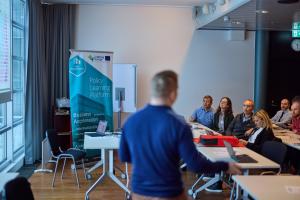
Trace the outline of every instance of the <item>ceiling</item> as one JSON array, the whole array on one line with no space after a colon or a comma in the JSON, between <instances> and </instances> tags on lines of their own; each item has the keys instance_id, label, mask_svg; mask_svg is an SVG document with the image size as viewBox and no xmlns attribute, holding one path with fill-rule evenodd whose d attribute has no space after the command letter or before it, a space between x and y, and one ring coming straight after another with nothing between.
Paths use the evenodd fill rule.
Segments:
<instances>
[{"instance_id":1,"label":"ceiling","mask_svg":"<svg viewBox=\"0 0 300 200\"><path fill-rule=\"evenodd\" d=\"M251 0L251 1L228 14L227 13L228 21L222 17L212 22L201 28L202 29L235 29L258 30L269 30L284 31L288 31L292 29L292 23L294 20L295 13L299 12L299 22L300 20L300 1L292 4L280 4L275 0ZM261 11L266 11L269 13L262 14Z\"/></svg>"},{"instance_id":2,"label":"ceiling","mask_svg":"<svg viewBox=\"0 0 300 200\"><path fill-rule=\"evenodd\" d=\"M63 3L82 4L98 4L117 5L156 5L175 6L198 6L203 4L204 3L213 3L217 1L218 0L41 0L42 3L51 3L49 4L56 3Z\"/></svg>"},{"instance_id":3,"label":"ceiling","mask_svg":"<svg viewBox=\"0 0 300 200\"><path fill-rule=\"evenodd\" d=\"M224 16L219 18L208 24L199 29L216 29L220 30L225 29L235 29L258 30L277 30L282 31L287 30L291 30L292 26L293 19L296 12L299 12L299 22L300 20L300 1L292 4L279 4L277 0L251 0L250 2L227 14L227 20L224 20ZM47 3L54 4L58 3L81 4L89 4L112 5L152 5L175 6L188 6L186 7L200 6L206 3L214 3L218 0L41 0L42 3ZM258 13L263 10L269 12L265 14ZM229 0L232 1L237 1L235 0Z\"/></svg>"}]
</instances>

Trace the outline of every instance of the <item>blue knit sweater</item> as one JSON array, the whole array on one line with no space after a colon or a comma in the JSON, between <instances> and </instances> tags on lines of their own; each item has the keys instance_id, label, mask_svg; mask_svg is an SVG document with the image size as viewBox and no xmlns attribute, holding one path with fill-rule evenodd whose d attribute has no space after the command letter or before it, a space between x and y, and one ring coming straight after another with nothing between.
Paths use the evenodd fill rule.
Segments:
<instances>
[{"instance_id":1,"label":"blue knit sweater","mask_svg":"<svg viewBox=\"0 0 300 200\"><path fill-rule=\"evenodd\" d=\"M173 197L182 193L183 189L183 185L179 166L179 162L181 158L183 159L189 169L198 173L213 173L228 170L228 164L223 162L212 163L202 156L196 149L192 139L192 133L189 126L177 116L169 106L156 106L148 105L130 117L125 124L123 128L123 133L121 138L119 154L121 161L125 162L129 162L133 164L132 172L131 187L133 192L141 195L159 197Z\"/></svg>"}]
</instances>

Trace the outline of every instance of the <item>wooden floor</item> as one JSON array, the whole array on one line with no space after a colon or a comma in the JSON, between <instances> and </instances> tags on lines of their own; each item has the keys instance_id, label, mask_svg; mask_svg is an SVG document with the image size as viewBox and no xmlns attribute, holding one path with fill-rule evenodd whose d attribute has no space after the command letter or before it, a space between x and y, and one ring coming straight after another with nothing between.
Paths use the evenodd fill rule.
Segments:
<instances>
[{"instance_id":1,"label":"wooden floor","mask_svg":"<svg viewBox=\"0 0 300 200\"><path fill-rule=\"evenodd\" d=\"M35 200L49 200L53 199L60 200L80 200L84 199L85 193L88 188L92 185L102 172L102 168L99 168L96 173L92 173L93 179L88 181L84 177L82 168L78 170L81 187L78 190L76 183L75 177L70 168L70 165L67 165L65 170L64 179L62 180L60 179L61 172L60 168L58 171L54 188L51 187L51 183L53 175L53 173L36 173L32 175L29 179L34 194ZM96 190L92 191L89 197L90 200L121 200L125 199L125 193L113 182L109 178L105 178L103 182L96 186ZM218 200L225 199L229 199L229 195L230 191L226 188L224 193L209 193L205 191L201 192L196 199L206 200L211 199ZM182 172L186 190L191 186L196 179L195 174L188 172ZM48 164L47 168L53 169L53 165ZM119 177L120 174L115 174ZM191 197L188 199L192 199Z\"/></svg>"}]
</instances>

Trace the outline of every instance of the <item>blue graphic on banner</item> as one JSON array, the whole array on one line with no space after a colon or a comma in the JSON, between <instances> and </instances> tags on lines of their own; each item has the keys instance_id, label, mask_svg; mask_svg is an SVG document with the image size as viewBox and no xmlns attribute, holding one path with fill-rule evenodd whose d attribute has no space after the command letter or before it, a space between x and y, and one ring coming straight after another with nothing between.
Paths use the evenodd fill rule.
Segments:
<instances>
[{"instance_id":1,"label":"blue graphic on banner","mask_svg":"<svg viewBox=\"0 0 300 200\"><path fill-rule=\"evenodd\" d=\"M95 61L95 65L101 65L102 69L109 71L112 66L106 62L111 62L111 56L103 56L103 60L99 58L102 57L96 54L98 53L91 53L87 56L82 56L77 51L75 56L71 56L69 61L70 97L71 116L72 134L73 147L83 148L84 132L92 132L96 131L98 124L100 120L107 121L107 129L105 130L113 131L113 117L112 94L112 80L108 75L101 72L97 67L92 65ZM88 63L84 58L89 59ZM83 54L88 54L87 52L83 52ZM89 153L90 156L95 153ZM110 69L106 70L106 68L110 67ZM94 54L97 56L92 56Z\"/></svg>"}]
</instances>

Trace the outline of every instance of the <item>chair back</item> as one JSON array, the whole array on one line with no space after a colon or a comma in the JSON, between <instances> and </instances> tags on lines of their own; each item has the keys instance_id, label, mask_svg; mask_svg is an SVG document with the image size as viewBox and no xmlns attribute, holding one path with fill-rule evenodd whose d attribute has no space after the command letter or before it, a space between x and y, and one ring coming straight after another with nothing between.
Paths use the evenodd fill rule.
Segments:
<instances>
[{"instance_id":1,"label":"chair back","mask_svg":"<svg viewBox=\"0 0 300 200\"><path fill-rule=\"evenodd\" d=\"M52 153L55 155L59 152L60 142L59 144L59 139L57 133L58 132L54 129L47 129L46 132L46 136L48 139L51 149Z\"/></svg>"},{"instance_id":2,"label":"chair back","mask_svg":"<svg viewBox=\"0 0 300 200\"><path fill-rule=\"evenodd\" d=\"M6 200L22 200L20 199L29 200L34 200L34 197L31 188L30 184L26 178L22 177L18 177L10 181L5 184L5 192Z\"/></svg>"},{"instance_id":3,"label":"chair back","mask_svg":"<svg viewBox=\"0 0 300 200\"><path fill-rule=\"evenodd\" d=\"M282 165L285 159L286 154L287 150L287 146L282 143L277 141L268 141L263 144L261 154L266 157L275 162L281 165Z\"/></svg>"}]
</instances>

